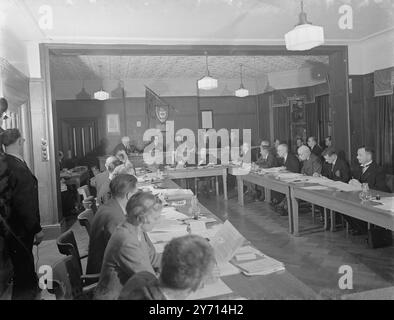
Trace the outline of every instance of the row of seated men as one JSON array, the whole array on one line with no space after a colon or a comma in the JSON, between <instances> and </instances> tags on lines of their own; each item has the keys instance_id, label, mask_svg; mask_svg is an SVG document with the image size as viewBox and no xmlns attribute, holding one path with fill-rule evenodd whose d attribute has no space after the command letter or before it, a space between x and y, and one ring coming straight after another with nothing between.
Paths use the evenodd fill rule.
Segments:
<instances>
[{"instance_id":1,"label":"row of seated men","mask_svg":"<svg viewBox=\"0 0 394 320\"><path fill-rule=\"evenodd\" d=\"M147 234L155 225L159 221L162 207L161 201L150 193L137 190L137 179L132 173L111 173L109 186L110 196L99 207L93 219L90 232L89 251L87 266L87 274L101 274L94 295L94 299L102 300L125 299L184 299L192 292L208 281L212 281L216 272L213 250L206 239L193 235L186 236L174 239L167 244L162 255L157 253Z\"/></svg>"},{"instance_id":2,"label":"row of seated men","mask_svg":"<svg viewBox=\"0 0 394 320\"><path fill-rule=\"evenodd\" d=\"M271 148L268 141L262 141L260 149L260 156L255 163L263 168L267 168L283 166L290 172L301 173L310 176L323 176L335 181L339 181L359 186L364 183L367 183L370 189L386 192L390 192L386 182L386 176L383 168L378 166L374 159L374 151L370 148L363 146L358 149L357 154L357 158L359 165L351 169L347 162L338 153L333 147L328 147L324 151L317 145L314 137L308 138L308 146L302 145L297 150L298 156L292 154L286 144L279 144L276 149ZM368 229L368 224L358 219L343 215L344 219L349 223L350 231L353 235L362 235L367 233ZM287 215L287 202L283 195L273 192L272 203L274 209L282 215ZM260 200L263 200L263 194L259 188L248 187L253 194L254 199L260 192ZM374 235L380 232L387 233L387 231L381 228L375 227ZM309 142L312 141L312 146Z\"/></svg>"}]
</instances>

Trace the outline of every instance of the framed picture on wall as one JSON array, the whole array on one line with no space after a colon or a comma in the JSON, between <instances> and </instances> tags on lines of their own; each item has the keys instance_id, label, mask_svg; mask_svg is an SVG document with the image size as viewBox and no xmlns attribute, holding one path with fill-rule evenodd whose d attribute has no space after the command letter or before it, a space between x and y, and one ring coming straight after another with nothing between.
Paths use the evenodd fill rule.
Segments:
<instances>
[{"instance_id":1,"label":"framed picture on wall","mask_svg":"<svg viewBox=\"0 0 394 320\"><path fill-rule=\"evenodd\" d=\"M120 132L120 127L119 114L107 114L107 133L114 134L119 134Z\"/></svg>"},{"instance_id":2,"label":"framed picture on wall","mask_svg":"<svg viewBox=\"0 0 394 320\"><path fill-rule=\"evenodd\" d=\"M291 100L290 103L290 107L291 119L293 123L303 123L306 121L305 114L305 105L304 100Z\"/></svg>"},{"instance_id":3,"label":"framed picture on wall","mask_svg":"<svg viewBox=\"0 0 394 320\"><path fill-rule=\"evenodd\" d=\"M212 110L203 110L201 111L202 129L212 129L213 127L213 114Z\"/></svg>"}]
</instances>

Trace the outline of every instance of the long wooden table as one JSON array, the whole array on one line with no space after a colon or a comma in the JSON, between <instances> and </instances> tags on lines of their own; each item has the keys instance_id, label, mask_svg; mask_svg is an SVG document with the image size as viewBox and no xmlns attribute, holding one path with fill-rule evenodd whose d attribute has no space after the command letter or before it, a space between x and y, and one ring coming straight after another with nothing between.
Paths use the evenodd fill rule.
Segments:
<instances>
[{"instance_id":1,"label":"long wooden table","mask_svg":"<svg viewBox=\"0 0 394 320\"><path fill-rule=\"evenodd\" d=\"M222 281L226 283L234 293L222 296L212 297L212 299L228 299L235 298L240 296L248 299L259 300L265 299L276 300L308 300L317 299L317 295L313 290L291 274L286 270L285 270L267 275L253 276L249 277L242 274L238 274L221 277ZM163 181L155 185L164 188L180 188L177 184L170 180L166 179ZM200 204L201 213L208 217L213 217L216 221L215 223L223 223L220 219L205 207ZM188 201L186 205L177 209L184 214L189 215L190 202Z\"/></svg>"},{"instance_id":2,"label":"long wooden table","mask_svg":"<svg viewBox=\"0 0 394 320\"><path fill-rule=\"evenodd\" d=\"M265 193L265 201L270 203L271 197L271 190L279 192L286 195L288 207L289 232L292 233L293 231L292 215L290 195L290 187L288 183L281 181L277 179L272 175L268 174L263 175L255 172L251 172L247 174L237 174L237 168L229 167L229 174L235 175L237 180L238 202L242 207L244 204L244 193L243 189L244 185L244 182L249 182L255 184L259 186L264 187Z\"/></svg>"},{"instance_id":3,"label":"long wooden table","mask_svg":"<svg viewBox=\"0 0 394 320\"><path fill-rule=\"evenodd\" d=\"M313 185L312 184L305 183L300 184L290 184L292 208L294 235L300 235L299 216L299 203L297 199L321 206L327 210L328 208L332 212L338 212L367 222L394 231L394 213L376 208L371 201L362 202L359 197L359 191L351 192L343 192L332 189L322 190L306 190L301 187ZM372 195L374 196L378 194L382 197L392 197L393 194L384 193L371 190ZM335 227L335 215L331 214L332 219L331 224Z\"/></svg>"},{"instance_id":4,"label":"long wooden table","mask_svg":"<svg viewBox=\"0 0 394 320\"><path fill-rule=\"evenodd\" d=\"M219 184L218 177L221 176L223 180L223 187L224 199L228 201L227 186L227 166L216 166L212 167L206 166L200 167L189 167L178 169L166 169L165 173L169 179L182 179L195 178L195 189L197 195L197 178L206 177L216 177L216 194L219 195Z\"/></svg>"}]
</instances>

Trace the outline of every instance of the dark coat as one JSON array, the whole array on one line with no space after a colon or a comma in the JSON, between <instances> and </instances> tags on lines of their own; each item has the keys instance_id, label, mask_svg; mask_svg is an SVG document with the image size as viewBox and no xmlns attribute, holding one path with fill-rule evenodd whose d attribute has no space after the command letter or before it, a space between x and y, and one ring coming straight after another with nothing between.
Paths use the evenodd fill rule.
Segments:
<instances>
[{"instance_id":1,"label":"dark coat","mask_svg":"<svg viewBox=\"0 0 394 320\"><path fill-rule=\"evenodd\" d=\"M262 168L268 168L277 167L278 165L278 159L270 152L267 157L267 159L263 159L261 155L258 160L256 162L257 165Z\"/></svg>"},{"instance_id":2,"label":"dark coat","mask_svg":"<svg viewBox=\"0 0 394 320\"><path fill-rule=\"evenodd\" d=\"M333 168L331 164L327 163L323 163L322 175L332 180L336 181L340 181L346 183L350 180L351 176L350 168L349 167L347 163L343 160L339 158L338 157Z\"/></svg>"},{"instance_id":3,"label":"dark coat","mask_svg":"<svg viewBox=\"0 0 394 320\"><path fill-rule=\"evenodd\" d=\"M311 150L311 152L315 155L320 158L323 151L321 147L320 146L316 144Z\"/></svg>"},{"instance_id":4,"label":"dark coat","mask_svg":"<svg viewBox=\"0 0 394 320\"><path fill-rule=\"evenodd\" d=\"M125 220L125 215L122 209L116 199L111 199L105 204L100 206L92 221L89 244L89 251L86 273L91 274L100 273L106 247L110 238L118 225L122 224Z\"/></svg>"},{"instance_id":5,"label":"dark coat","mask_svg":"<svg viewBox=\"0 0 394 320\"><path fill-rule=\"evenodd\" d=\"M381 191L386 192L390 192L386 182L386 176L384 170L380 167L373 161L364 173L362 173L362 167L358 166L352 170L352 177L357 180L361 183L368 183L369 188L372 189Z\"/></svg>"},{"instance_id":6,"label":"dark coat","mask_svg":"<svg viewBox=\"0 0 394 320\"><path fill-rule=\"evenodd\" d=\"M322 168L322 166L321 161L319 157L312 153L311 152L310 158L307 160L303 161L302 170L301 168L301 173L306 175L311 176L315 173L321 174Z\"/></svg>"},{"instance_id":7,"label":"dark coat","mask_svg":"<svg viewBox=\"0 0 394 320\"><path fill-rule=\"evenodd\" d=\"M27 166L25 162L11 155L5 154L6 162L10 173L8 181L8 185L11 191L10 208L10 215L8 222L13 232L20 237L31 237L41 231L39 209L38 183L36 178Z\"/></svg>"},{"instance_id":8,"label":"dark coat","mask_svg":"<svg viewBox=\"0 0 394 320\"><path fill-rule=\"evenodd\" d=\"M285 166L288 171L295 173L299 173L300 171L300 163L296 156L294 154L290 153L288 153L286 160L283 164L283 166ZM282 160L283 162L283 159Z\"/></svg>"}]
</instances>

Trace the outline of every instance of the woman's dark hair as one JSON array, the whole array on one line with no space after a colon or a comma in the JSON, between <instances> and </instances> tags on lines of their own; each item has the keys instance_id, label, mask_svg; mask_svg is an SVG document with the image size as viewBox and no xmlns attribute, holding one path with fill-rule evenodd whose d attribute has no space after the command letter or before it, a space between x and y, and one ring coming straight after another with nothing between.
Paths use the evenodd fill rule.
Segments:
<instances>
[{"instance_id":1,"label":"woman's dark hair","mask_svg":"<svg viewBox=\"0 0 394 320\"><path fill-rule=\"evenodd\" d=\"M110 188L111 196L115 198L118 197L125 197L126 193L132 191L136 188L136 186L137 180L135 176L127 174L120 174L111 180L109 188Z\"/></svg>"},{"instance_id":2,"label":"woman's dark hair","mask_svg":"<svg viewBox=\"0 0 394 320\"><path fill-rule=\"evenodd\" d=\"M194 291L199 287L201 283L211 270L215 262L214 251L206 239L196 235L187 235L172 240L167 244L162 255L160 281L166 287L179 290L190 289Z\"/></svg>"},{"instance_id":3,"label":"woman's dark hair","mask_svg":"<svg viewBox=\"0 0 394 320\"><path fill-rule=\"evenodd\" d=\"M6 147L16 142L21 136L21 134L19 130L14 128L12 129L8 129L4 131L0 134L0 145L4 145Z\"/></svg>"}]
</instances>

